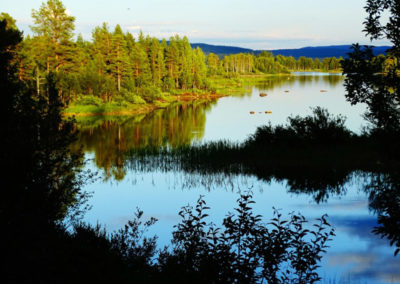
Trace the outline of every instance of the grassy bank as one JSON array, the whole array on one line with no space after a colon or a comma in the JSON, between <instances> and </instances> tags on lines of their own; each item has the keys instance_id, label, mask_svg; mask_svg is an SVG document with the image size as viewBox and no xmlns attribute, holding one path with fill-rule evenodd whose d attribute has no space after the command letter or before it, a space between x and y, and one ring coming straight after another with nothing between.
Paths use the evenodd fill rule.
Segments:
<instances>
[{"instance_id":1,"label":"grassy bank","mask_svg":"<svg viewBox=\"0 0 400 284\"><path fill-rule=\"evenodd\" d=\"M224 94L204 93L182 92L168 95L161 99L150 102L136 103L131 103L124 100L107 102L87 103L77 102L70 104L63 114L65 116L75 116L79 117L90 116L114 116L129 115L144 114L159 109L164 108L174 103L184 102L188 102L196 100L213 100L225 96Z\"/></svg>"},{"instance_id":2,"label":"grassy bank","mask_svg":"<svg viewBox=\"0 0 400 284\"><path fill-rule=\"evenodd\" d=\"M188 90L173 90L168 93L155 93L143 99L137 95L128 97L123 95L118 96L109 101L104 102L100 98L88 95L83 96L77 99L67 107L63 114L66 116L101 116L124 115L130 115L147 113L160 108L164 108L174 103L184 101L189 101L209 99L216 99L225 96L247 93L251 90L251 85L261 82L272 76L291 76L288 74L278 74L274 75L256 74L251 74L227 78L227 77L218 76L210 78L209 82L210 88L207 90L192 89Z\"/></svg>"}]
</instances>

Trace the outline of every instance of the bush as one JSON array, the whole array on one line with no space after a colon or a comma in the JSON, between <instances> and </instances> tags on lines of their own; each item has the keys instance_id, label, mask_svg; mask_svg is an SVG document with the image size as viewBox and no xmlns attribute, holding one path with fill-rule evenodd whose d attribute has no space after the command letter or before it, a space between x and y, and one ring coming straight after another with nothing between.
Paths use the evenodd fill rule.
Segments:
<instances>
[{"instance_id":1,"label":"bush","mask_svg":"<svg viewBox=\"0 0 400 284\"><path fill-rule=\"evenodd\" d=\"M121 92L120 91L122 97L128 102L132 104L145 104L146 102L145 100L138 95L133 92L131 92L125 89L122 89Z\"/></svg>"},{"instance_id":2,"label":"bush","mask_svg":"<svg viewBox=\"0 0 400 284\"><path fill-rule=\"evenodd\" d=\"M115 96L112 101L112 105L113 104L117 106L126 107L129 105L128 101L126 101L124 97L120 96Z\"/></svg>"},{"instance_id":3,"label":"bush","mask_svg":"<svg viewBox=\"0 0 400 284\"><path fill-rule=\"evenodd\" d=\"M96 96L90 95L82 95L76 100L76 104L81 105L88 105L99 106L104 103L103 102L102 99Z\"/></svg>"},{"instance_id":4,"label":"bush","mask_svg":"<svg viewBox=\"0 0 400 284\"><path fill-rule=\"evenodd\" d=\"M139 90L139 93L141 96L145 101L150 103L154 101L154 100L161 99L162 97L162 93L160 89L156 87L152 86L148 86L150 87L144 87Z\"/></svg>"},{"instance_id":5,"label":"bush","mask_svg":"<svg viewBox=\"0 0 400 284\"><path fill-rule=\"evenodd\" d=\"M216 93L216 88L213 84L211 80L207 79L205 81L204 79L204 84L205 88L208 92L215 93Z\"/></svg>"},{"instance_id":6,"label":"bush","mask_svg":"<svg viewBox=\"0 0 400 284\"><path fill-rule=\"evenodd\" d=\"M302 215L291 213L289 220L283 220L279 211L275 210L273 219L268 223L264 223L260 215L255 215L251 207L254 202L251 193L241 195L237 201L238 205L233 214L229 214L223 221L223 228L219 228L212 224L206 226L207 208L205 201L200 197L195 208L189 206L183 207L179 214L183 220L176 226L176 230L173 234L173 252L164 251L159 258L159 264L165 279L169 279L173 283L263 283L266 279L268 283L313 283L321 280L316 270L326 248L326 244L334 234L334 230L323 215L313 227L313 229L307 229L306 220Z\"/></svg>"},{"instance_id":7,"label":"bush","mask_svg":"<svg viewBox=\"0 0 400 284\"><path fill-rule=\"evenodd\" d=\"M291 144L296 145L304 143L322 143L330 144L348 141L352 136L352 132L345 127L345 117L340 115L336 116L331 115L327 110L320 107L313 108L313 114L309 116L303 117L297 116L288 118L289 124L287 125L280 125L273 127L271 124L257 128L255 134L251 135L247 142L248 145L260 145L273 144L284 145Z\"/></svg>"},{"instance_id":8,"label":"bush","mask_svg":"<svg viewBox=\"0 0 400 284\"><path fill-rule=\"evenodd\" d=\"M144 99L137 95L132 95L129 99L129 101L133 104L146 104L146 101Z\"/></svg>"}]
</instances>

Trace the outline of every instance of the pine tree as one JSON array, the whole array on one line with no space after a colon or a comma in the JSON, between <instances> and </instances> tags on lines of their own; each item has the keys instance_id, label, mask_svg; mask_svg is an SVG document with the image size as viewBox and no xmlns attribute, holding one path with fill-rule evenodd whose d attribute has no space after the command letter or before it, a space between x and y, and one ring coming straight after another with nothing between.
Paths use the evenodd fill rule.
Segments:
<instances>
[{"instance_id":1,"label":"pine tree","mask_svg":"<svg viewBox=\"0 0 400 284\"><path fill-rule=\"evenodd\" d=\"M162 72L159 72L163 69L163 67L158 65L163 65L163 57L160 58L158 57L164 53L160 52L161 48L159 41L155 38L153 38L151 42L151 45L149 51L149 58L152 76L153 80L153 84L156 86L159 86L161 82L162 76Z\"/></svg>"},{"instance_id":2,"label":"pine tree","mask_svg":"<svg viewBox=\"0 0 400 284\"><path fill-rule=\"evenodd\" d=\"M194 60L195 55L187 37L185 37L181 40L177 39L179 46L179 61L178 65L180 66L179 79L179 87L182 89L187 89L193 85L193 78L196 71L195 66Z\"/></svg>"},{"instance_id":3,"label":"pine tree","mask_svg":"<svg viewBox=\"0 0 400 284\"><path fill-rule=\"evenodd\" d=\"M99 75L105 74L109 74L111 71L110 62L112 37L110 32L106 23L103 23L102 27L96 27L92 33L93 48L92 49L92 56L96 62L98 67L98 71Z\"/></svg>"},{"instance_id":4,"label":"pine tree","mask_svg":"<svg viewBox=\"0 0 400 284\"><path fill-rule=\"evenodd\" d=\"M41 50L47 53L46 62L46 67L47 73L54 70L58 71L62 66L66 65L73 55L71 48L74 26L74 17L67 15L64 5L58 0L48 0L46 4L43 3L38 11L34 10L32 12L32 16L35 25L31 27L32 31L46 44L40 46Z\"/></svg>"},{"instance_id":5,"label":"pine tree","mask_svg":"<svg viewBox=\"0 0 400 284\"><path fill-rule=\"evenodd\" d=\"M141 87L147 85L151 82L151 78L152 78L150 66L148 58L148 56L145 50L145 46L144 37L141 39L139 39L139 42L135 44L134 49L132 60L133 66L133 72L137 87Z\"/></svg>"},{"instance_id":6,"label":"pine tree","mask_svg":"<svg viewBox=\"0 0 400 284\"><path fill-rule=\"evenodd\" d=\"M111 74L117 82L117 90L121 92L121 82L124 76L128 76L128 70L129 70L128 66L129 62L128 57L127 44L123 33L121 27L117 25L112 36L112 45L111 49L112 53L110 57Z\"/></svg>"},{"instance_id":7,"label":"pine tree","mask_svg":"<svg viewBox=\"0 0 400 284\"><path fill-rule=\"evenodd\" d=\"M169 41L169 44L166 51L166 61L168 73L167 74L167 80L173 82L173 86L169 86L175 88L179 87L179 80L178 82L179 74L179 64L178 66L179 58L179 49L177 40L180 38L176 37L171 37Z\"/></svg>"}]
</instances>

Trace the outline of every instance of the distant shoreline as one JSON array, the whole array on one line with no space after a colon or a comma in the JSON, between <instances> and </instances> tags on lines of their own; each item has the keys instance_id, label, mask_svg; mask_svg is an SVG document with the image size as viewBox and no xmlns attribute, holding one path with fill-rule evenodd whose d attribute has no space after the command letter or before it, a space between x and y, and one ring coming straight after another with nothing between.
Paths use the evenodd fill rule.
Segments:
<instances>
[{"instance_id":1,"label":"distant shoreline","mask_svg":"<svg viewBox=\"0 0 400 284\"><path fill-rule=\"evenodd\" d=\"M293 72L305 72L328 73L341 73L341 70L332 70L331 72L319 70L307 70L303 71L293 71L288 74L244 74L237 77L227 78L219 77L213 78L213 81L217 87L216 92L208 93L196 93L188 91L189 92L177 95L171 94L167 96L168 100L157 100L151 103L141 104L132 104L125 106L119 106L113 105L110 101L99 105L72 105L66 108L62 115L65 117L70 117L111 116L127 116L150 113L155 110L165 108L174 103L181 102L188 102L200 100L214 100L223 97L230 96L235 93L246 91L245 86L252 83L262 80L269 77L282 76L295 76Z\"/></svg>"}]
</instances>

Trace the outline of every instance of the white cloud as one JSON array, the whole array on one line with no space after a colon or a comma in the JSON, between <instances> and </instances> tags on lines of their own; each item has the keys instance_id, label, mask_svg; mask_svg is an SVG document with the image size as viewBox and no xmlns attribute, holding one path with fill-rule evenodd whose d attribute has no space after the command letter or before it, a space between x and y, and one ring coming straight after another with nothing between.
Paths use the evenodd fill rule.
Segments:
<instances>
[{"instance_id":1,"label":"white cloud","mask_svg":"<svg viewBox=\"0 0 400 284\"><path fill-rule=\"evenodd\" d=\"M126 29L129 30L135 30L136 31L141 30L141 26L137 25L132 25L134 26L127 26Z\"/></svg>"}]
</instances>

